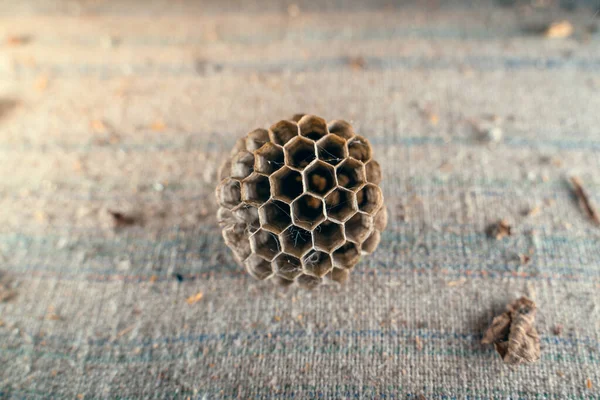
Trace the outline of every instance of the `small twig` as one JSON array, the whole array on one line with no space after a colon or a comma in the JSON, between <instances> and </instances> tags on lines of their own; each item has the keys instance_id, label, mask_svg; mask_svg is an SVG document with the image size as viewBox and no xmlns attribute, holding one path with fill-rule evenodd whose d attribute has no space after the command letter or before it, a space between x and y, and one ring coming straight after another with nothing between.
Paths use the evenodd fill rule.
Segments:
<instances>
[{"instance_id":1,"label":"small twig","mask_svg":"<svg viewBox=\"0 0 600 400\"><path fill-rule=\"evenodd\" d=\"M575 194L578 200L580 206L587 215L596 225L600 225L600 217L598 213L594 207L591 203L590 200L583 187L583 184L580 178L576 176L572 176L570 179Z\"/></svg>"}]
</instances>

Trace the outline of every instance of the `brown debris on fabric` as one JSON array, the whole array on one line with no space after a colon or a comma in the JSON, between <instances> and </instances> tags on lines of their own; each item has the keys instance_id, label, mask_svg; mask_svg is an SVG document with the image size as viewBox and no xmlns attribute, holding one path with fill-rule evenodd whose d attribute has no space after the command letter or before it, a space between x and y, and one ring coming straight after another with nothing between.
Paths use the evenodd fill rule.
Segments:
<instances>
[{"instance_id":1,"label":"brown debris on fabric","mask_svg":"<svg viewBox=\"0 0 600 400\"><path fill-rule=\"evenodd\" d=\"M420 337L416 336L414 340L415 340L415 344L418 351L422 351L423 347L423 343Z\"/></svg>"},{"instance_id":2,"label":"brown debris on fabric","mask_svg":"<svg viewBox=\"0 0 600 400\"><path fill-rule=\"evenodd\" d=\"M552 329L552 333L557 336L560 336L562 333L564 328L562 324L556 324Z\"/></svg>"},{"instance_id":3,"label":"brown debris on fabric","mask_svg":"<svg viewBox=\"0 0 600 400\"><path fill-rule=\"evenodd\" d=\"M500 240L507 236L511 236L512 232L512 227L508 221L503 219L487 227L487 235L491 238L495 238L496 240Z\"/></svg>"},{"instance_id":4,"label":"brown debris on fabric","mask_svg":"<svg viewBox=\"0 0 600 400\"><path fill-rule=\"evenodd\" d=\"M7 98L0 98L0 119L6 116L7 115L16 108L19 104L19 102L13 99Z\"/></svg>"},{"instance_id":5,"label":"brown debris on fabric","mask_svg":"<svg viewBox=\"0 0 600 400\"><path fill-rule=\"evenodd\" d=\"M5 44L12 47L21 46L25 45L31 42L32 38L31 36L27 35L8 35L5 39Z\"/></svg>"},{"instance_id":6,"label":"brown debris on fabric","mask_svg":"<svg viewBox=\"0 0 600 400\"><path fill-rule=\"evenodd\" d=\"M187 298L186 301L187 304L192 305L196 303L202 299L204 295L203 292L199 292Z\"/></svg>"},{"instance_id":7,"label":"brown debris on fabric","mask_svg":"<svg viewBox=\"0 0 600 400\"><path fill-rule=\"evenodd\" d=\"M13 279L11 275L6 271L0 270L0 303L4 302L8 302L16 297L17 293L13 285Z\"/></svg>"},{"instance_id":8,"label":"brown debris on fabric","mask_svg":"<svg viewBox=\"0 0 600 400\"><path fill-rule=\"evenodd\" d=\"M507 306L507 311L495 318L485 333L481 344L493 344L496 350L506 364L513 365L532 363L538 360L540 356L540 341L538 333L534 325L536 313L536 306L533 301L525 297L522 297Z\"/></svg>"},{"instance_id":9,"label":"brown debris on fabric","mask_svg":"<svg viewBox=\"0 0 600 400\"><path fill-rule=\"evenodd\" d=\"M580 178L576 176L572 176L570 179L573 189L574 193L578 200L580 206L589 218L591 220L597 225L600 225L600 216L597 211L592 204L583 186L583 183Z\"/></svg>"},{"instance_id":10,"label":"brown debris on fabric","mask_svg":"<svg viewBox=\"0 0 600 400\"><path fill-rule=\"evenodd\" d=\"M141 218L138 216L131 215L123 213L123 212L108 210L108 212L111 217L115 228L120 228L137 224L141 223Z\"/></svg>"},{"instance_id":11,"label":"brown debris on fabric","mask_svg":"<svg viewBox=\"0 0 600 400\"><path fill-rule=\"evenodd\" d=\"M566 20L554 22L549 25L544 32L544 36L548 38L566 38L572 35L573 31L573 27L571 23Z\"/></svg>"},{"instance_id":12,"label":"brown debris on fabric","mask_svg":"<svg viewBox=\"0 0 600 400\"><path fill-rule=\"evenodd\" d=\"M347 61L349 66L354 70L361 70L366 68L366 60L361 56L356 56L354 57L348 57Z\"/></svg>"}]
</instances>

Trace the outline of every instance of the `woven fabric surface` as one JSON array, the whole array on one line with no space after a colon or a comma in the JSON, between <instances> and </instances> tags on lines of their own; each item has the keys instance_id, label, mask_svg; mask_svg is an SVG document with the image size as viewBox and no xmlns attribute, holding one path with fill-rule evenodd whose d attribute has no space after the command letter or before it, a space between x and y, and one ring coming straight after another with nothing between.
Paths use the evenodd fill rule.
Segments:
<instances>
[{"instance_id":1,"label":"woven fabric surface","mask_svg":"<svg viewBox=\"0 0 600 400\"><path fill-rule=\"evenodd\" d=\"M396 6L385 3L301 2L162 2L0 2L0 202L0 326L0 398L282 398L473 399L600 398L600 231L580 209L566 178L579 175L592 201L600 205L600 25L594 2L573 2L574 10L544 2L520 2L504 8L490 2L425 2ZM355 268L347 285L285 290L253 280L235 262L219 234L214 191L218 166L239 136L299 112L351 121L358 133L369 138L384 172L382 187L390 218L378 250ZM536 325L541 337L541 360L534 365L507 368L492 348L480 344L484 329L506 304L523 294L535 299L539 309ZM530 27L568 19L575 30L569 38L550 39ZM487 226L503 218L512 223L512 235L498 241L485 235ZM110 211L133 217L117 228Z\"/></svg>"}]
</instances>

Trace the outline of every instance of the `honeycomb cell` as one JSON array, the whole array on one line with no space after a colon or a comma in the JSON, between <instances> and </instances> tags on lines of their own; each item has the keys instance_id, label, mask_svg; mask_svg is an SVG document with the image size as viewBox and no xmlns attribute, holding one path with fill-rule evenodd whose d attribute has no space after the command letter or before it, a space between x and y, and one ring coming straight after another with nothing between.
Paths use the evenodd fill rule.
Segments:
<instances>
[{"instance_id":1,"label":"honeycomb cell","mask_svg":"<svg viewBox=\"0 0 600 400\"><path fill-rule=\"evenodd\" d=\"M270 186L269 179L265 176L255 173L244 180L241 185L241 197L243 201L256 206L259 207L270 198Z\"/></svg>"},{"instance_id":2,"label":"honeycomb cell","mask_svg":"<svg viewBox=\"0 0 600 400\"><path fill-rule=\"evenodd\" d=\"M361 243L370 235L373 225L373 221L371 217L365 214L361 213L356 213L353 217L348 220L345 225L345 232L348 239L357 243Z\"/></svg>"},{"instance_id":3,"label":"honeycomb cell","mask_svg":"<svg viewBox=\"0 0 600 400\"><path fill-rule=\"evenodd\" d=\"M262 206L258 211L260 218L262 228L276 234L280 234L284 230L292 224L291 217L290 206L283 202L276 200L272 200Z\"/></svg>"},{"instance_id":4,"label":"honeycomb cell","mask_svg":"<svg viewBox=\"0 0 600 400\"><path fill-rule=\"evenodd\" d=\"M281 287L287 287L293 285L294 282L295 281L286 279L280 276L274 275L271 279L275 285L277 285Z\"/></svg>"},{"instance_id":5,"label":"honeycomb cell","mask_svg":"<svg viewBox=\"0 0 600 400\"><path fill-rule=\"evenodd\" d=\"M231 176L231 159L227 159L221 166L218 171L219 181L221 181Z\"/></svg>"},{"instance_id":6,"label":"honeycomb cell","mask_svg":"<svg viewBox=\"0 0 600 400\"><path fill-rule=\"evenodd\" d=\"M329 221L325 221L318 226L313 232L315 248L329 253L344 243L345 239L344 237L343 226L334 222Z\"/></svg>"},{"instance_id":7,"label":"honeycomb cell","mask_svg":"<svg viewBox=\"0 0 600 400\"><path fill-rule=\"evenodd\" d=\"M269 142L269 134L267 130L263 129L256 129L249 133L246 137L246 149L251 152L252 152L258 149L268 142Z\"/></svg>"},{"instance_id":8,"label":"honeycomb cell","mask_svg":"<svg viewBox=\"0 0 600 400\"><path fill-rule=\"evenodd\" d=\"M312 250L306 255L302 258L302 262L304 273L310 275L319 277L323 277L331 270L333 266L331 258L329 254L321 251L316 250Z\"/></svg>"},{"instance_id":9,"label":"honeycomb cell","mask_svg":"<svg viewBox=\"0 0 600 400\"><path fill-rule=\"evenodd\" d=\"M294 114L290 119L290 120L295 122L297 123L301 119L307 114L303 114L299 113L301 114Z\"/></svg>"},{"instance_id":10,"label":"honeycomb cell","mask_svg":"<svg viewBox=\"0 0 600 400\"><path fill-rule=\"evenodd\" d=\"M362 243L361 248L362 252L367 253L365 254L370 254L375 251L379 244L381 239L381 235L379 231L376 230L371 233L371 235Z\"/></svg>"},{"instance_id":11,"label":"honeycomb cell","mask_svg":"<svg viewBox=\"0 0 600 400\"><path fill-rule=\"evenodd\" d=\"M315 276L314 276L303 274L303 275L298 276L297 281L300 286L301 287L305 289L313 289L321 284L322 280L323 279Z\"/></svg>"},{"instance_id":12,"label":"honeycomb cell","mask_svg":"<svg viewBox=\"0 0 600 400\"><path fill-rule=\"evenodd\" d=\"M240 183L236 180L229 178L227 178L221 182L217 188L216 192L219 205L228 209L232 209L237 206L241 203L241 194Z\"/></svg>"},{"instance_id":13,"label":"honeycomb cell","mask_svg":"<svg viewBox=\"0 0 600 400\"><path fill-rule=\"evenodd\" d=\"M342 161L347 158L347 150L344 139L343 139L336 135L330 134L323 138L317 142L317 154L319 159L330 164L334 166L338 164Z\"/></svg>"},{"instance_id":14,"label":"honeycomb cell","mask_svg":"<svg viewBox=\"0 0 600 400\"><path fill-rule=\"evenodd\" d=\"M328 278L333 281L340 283L344 283L348 280L350 272L349 270L337 268L334 267L327 275L327 279Z\"/></svg>"},{"instance_id":15,"label":"honeycomb cell","mask_svg":"<svg viewBox=\"0 0 600 400\"><path fill-rule=\"evenodd\" d=\"M356 136L348 142L348 146L349 156L365 163L371 160L372 154L372 150L370 145L368 141L364 138L360 136Z\"/></svg>"},{"instance_id":16,"label":"honeycomb cell","mask_svg":"<svg viewBox=\"0 0 600 400\"><path fill-rule=\"evenodd\" d=\"M246 138L244 137L240 137L242 138L237 139L230 153L231 157L235 155L241 151L246 151Z\"/></svg>"},{"instance_id":17,"label":"honeycomb cell","mask_svg":"<svg viewBox=\"0 0 600 400\"><path fill-rule=\"evenodd\" d=\"M323 221L325 220L324 209L322 200L306 193L292 203L292 220L294 224L308 230L311 230Z\"/></svg>"},{"instance_id":18,"label":"honeycomb cell","mask_svg":"<svg viewBox=\"0 0 600 400\"><path fill-rule=\"evenodd\" d=\"M268 175L269 175L281 168L284 164L284 154L282 148L270 142L268 142L256 151L255 152L254 171Z\"/></svg>"},{"instance_id":19,"label":"honeycomb cell","mask_svg":"<svg viewBox=\"0 0 600 400\"><path fill-rule=\"evenodd\" d=\"M328 127L330 133L334 134L344 139L349 139L355 136L355 133L351 125L347 121L341 120L335 120L330 123Z\"/></svg>"},{"instance_id":20,"label":"honeycomb cell","mask_svg":"<svg viewBox=\"0 0 600 400\"><path fill-rule=\"evenodd\" d=\"M284 252L292 255L298 258L302 257L304 254L312 248L312 237L311 232L297 226L290 226L279 236Z\"/></svg>"},{"instance_id":21,"label":"honeycomb cell","mask_svg":"<svg viewBox=\"0 0 600 400\"><path fill-rule=\"evenodd\" d=\"M357 211L357 207L354 193L348 190L341 188L337 188L325 198L326 212L328 218L339 222L343 222L350 218Z\"/></svg>"},{"instance_id":22,"label":"honeycomb cell","mask_svg":"<svg viewBox=\"0 0 600 400\"><path fill-rule=\"evenodd\" d=\"M388 213L386 208L385 207L381 207L381 208L377 213L374 218L374 223L375 229L381 232L381 231L385 230L386 227L388 222Z\"/></svg>"},{"instance_id":23,"label":"honeycomb cell","mask_svg":"<svg viewBox=\"0 0 600 400\"><path fill-rule=\"evenodd\" d=\"M382 174L380 165L377 161L373 160L372 160L365 165L366 175L367 181L369 182L377 185L381 183L382 179Z\"/></svg>"},{"instance_id":24,"label":"honeycomb cell","mask_svg":"<svg viewBox=\"0 0 600 400\"><path fill-rule=\"evenodd\" d=\"M260 229L251 236L250 237L250 243L252 251L266 260L271 261L280 253L281 249L278 237L274 234L265 230Z\"/></svg>"},{"instance_id":25,"label":"honeycomb cell","mask_svg":"<svg viewBox=\"0 0 600 400\"><path fill-rule=\"evenodd\" d=\"M360 250L357 244L348 241L344 245L333 252L332 256L334 265L341 268L351 269L359 262L360 258Z\"/></svg>"},{"instance_id":26,"label":"honeycomb cell","mask_svg":"<svg viewBox=\"0 0 600 400\"><path fill-rule=\"evenodd\" d=\"M289 142L285 147L285 161L288 166L301 170L311 163L316 157L315 152L314 143L302 137L297 137Z\"/></svg>"},{"instance_id":27,"label":"honeycomb cell","mask_svg":"<svg viewBox=\"0 0 600 400\"><path fill-rule=\"evenodd\" d=\"M234 254L239 261L246 259L251 253L251 248L249 240L246 231L246 225L242 223L238 223L230 226L224 229L222 233L225 242L227 246L231 248Z\"/></svg>"},{"instance_id":28,"label":"honeycomb cell","mask_svg":"<svg viewBox=\"0 0 600 400\"><path fill-rule=\"evenodd\" d=\"M332 190L336 186L335 177L335 172L333 167L321 161L317 161L304 171L305 186L308 192L321 196L324 196Z\"/></svg>"},{"instance_id":29,"label":"honeycomb cell","mask_svg":"<svg viewBox=\"0 0 600 400\"><path fill-rule=\"evenodd\" d=\"M264 280L268 278L273 275L271 263L263 259L255 254L251 254L244 262L246 269L250 275L259 280Z\"/></svg>"},{"instance_id":30,"label":"honeycomb cell","mask_svg":"<svg viewBox=\"0 0 600 400\"><path fill-rule=\"evenodd\" d=\"M372 215L380 208L383 202L383 196L379 187L373 184L368 183L364 186L356 193L357 203L360 210L369 214Z\"/></svg>"},{"instance_id":31,"label":"honeycomb cell","mask_svg":"<svg viewBox=\"0 0 600 400\"><path fill-rule=\"evenodd\" d=\"M364 166L361 162L351 159L347 159L336 168L337 179L338 181L338 185L348 189L355 189L361 186L365 183L366 179L365 175Z\"/></svg>"},{"instance_id":32,"label":"honeycomb cell","mask_svg":"<svg viewBox=\"0 0 600 400\"><path fill-rule=\"evenodd\" d=\"M316 141L320 139L328 134L326 121L319 117L312 115L305 115L298 121L298 125L300 130L300 135L301 135L310 139Z\"/></svg>"},{"instance_id":33,"label":"honeycomb cell","mask_svg":"<svg viewBox=\"0 0 600 400\"><path fill-rule=\"evenodd\" d=\"M290 255L284 254L280 254L272 263L275 273L279 276L292 281L302 273L302 267L300 259Z\"/></svg>"},{"instance_id":34,"label":"honeycomb cell","mask_svg":"<svg viewBox=\"0 0 600 400\"><path fill-rule=\"evenodd\" d=\"M250 152L242 151L233 156L231 163L231 168L230 172L232 177L238 179L243 179L249 176L253 172L254 168L254 156Z\"/></svg>"},{"instance_id":35,"label":"honeycomb cell","mask_svg":"<svg viewBox=\"0 0 600 400\"><path fill-rule=\"evenodd\" d=\"M232 211L224 207L219 207L218 211L217 212L217 220L220 226L225 227L235 223L238 222L236 217L233 215Z\"/></svg>"},{"instance_id":36,"label":"honeycomb cell","mask_svg":"<svg viewBox=\"0 0 600 400\"><path fill-rule=\"evenodd\" d=\"M294 122L290 121L282 120L270 127L269 136L272 142L278 145L284 145L299 134L299 130L298 125Z\"/></svg>"},{"instance_id":37,"label":"honeycomb cell","mask_svg":"<svg viewBox=\"0 0 600 400\"><path fill-rule=\"evenodd\" d=\"M292 170L287 167L284 167L279 170L270 176L270 179L273 197L276 199L289 203L296 199L303 191L302 177L300 173Z\"/></svg>"},{"instance_id":38,"label":"honeycomb cell","mask_svg":"<svg viewBox=\"0 0 600 400\"><path fill-rule=\"evenodd\" d=\"M238 221L244 221L248 226L248 231L252 233L260 228L259 217L259 213L258 208L248 204L244 204L233 211L233 214Z\"/></svg>"}]
</instances>

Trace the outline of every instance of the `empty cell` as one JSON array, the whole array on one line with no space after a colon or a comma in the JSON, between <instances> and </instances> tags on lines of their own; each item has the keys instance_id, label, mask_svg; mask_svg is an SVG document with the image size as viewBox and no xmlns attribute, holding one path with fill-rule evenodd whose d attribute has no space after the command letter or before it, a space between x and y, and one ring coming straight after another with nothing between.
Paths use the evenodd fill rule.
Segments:
<instances>
[{"instance_id":1,"label":"empty cell","mask_svg":"<svg viewBox=\"0 0 600 400\"><path fill-rule=\"evenodd\" d=\"M269 175L281 168L284 164L284 154L282 148L270 142L265 144L254 153L255 159L254 170L264 174Z\"/></svg>"},{"instance_id":2,"label":"empty cell","mask_svg":"<svg viewBox=\"0 0 600 400\"><path fill-rule=\"evenodd\" d=\"M273 197L279 200L290 203L300 195L303 193L303 188L302 177L300 173L292 170L287 167L283 167L270 176L270 180L272 189Z\"/></svg>"},{"instance_id":3,"label":"empty cell","mask_svg":"<svg viewBox=\"0 0 600 400\"><path fill-rule=\"evenodd\" d=\"M334 222L326 221L317 226L318 227L313 231L315 248L328 252L330 252L334 249L343 244L345 240L343 230L343 226Z\"/></svg>"},{"instance_id":4,"label":"empty cell","mask_svg":"<svg viewBox=\"0 0 600 400\"><path fill-rule=\"evenodd\" d=\"M345 269L338 268L334 268L327 274L327 278L333 281L340 283L344 283L348 280L350 272L349 270Z\"/></svg>"},{"instance_id":5,"label":"empty cell","mask_svg":"<svg viewBox=\"0 0 600 400\"><path fill-rule=\"evenodd\" d=\"M336 170L338 185L348 189L355 189L363 185L366 180L365 176L364 165L359 161L351 159L347 159L341 164L336 168Z\"/></svg>"},{"instance_id":6,"label":"empty cell","mask_svg":"<svg viewBox=\"0 0 600 400\"><path fill-rule=\"evenodd\" d=\"M280 234L284 230L292 223L291 218L290 206L283 202L276 200L272 200L262 206L258 212L260 217L262 228L270 231L276 234Z\"/></svg>"},{"instance_id":7,"label":"empty cell","mask_svg":"<svg viewBox=\"0 0 600 400\"><path fill-rule=\"evenodd\" d=\"M382 173L380 165L377 161L373 160L372 160L365 165L366 175L367 181L371 183L377 184L377 185L381 183L382 179Z\"/></svg>"},{"instance_id":8,"label":"empty cell","mask_svg":"<svg viewBox=\"0 0 600 400\"><path fill-rule=\"evenodd\" d=\"M240 183L236 180L229 178L225 178L219 185L216 191L218 199L219 205L228 209L231 209L237 206L241 203L241 194Z\"/></svg>"},{"instance_id":9,"label":"empty cell","mask_svg":"<svg viewBox=\"0 0 600 400\"><path fill-rule=\"evenodd\" d=\"M311 232L297 226L290 226L279 236L283 249L284 253L290 254L298 258L303 255L312 248L312 237Z\"/></svg>"},{"instance_id":10,"label":"empty cell","mask_svg":"<svg viewBox=\"0 0 600 400\"><path fill-rule=\"evenodd\" d=\"M264 280L270 277L273 273L271 263L263 259L256 254L252 254L245 260L244 264L248 273L254 277L259 280Z\"/></svg>"},{"instance_id":11,"label":"empty cell","mask_svg":"<svg viewBox=\"0 0 600 400\"><path fill-rule=\"evenodd\" d=\"M337 188L325 198L326 212L328 218L341 222L345 221L353 215L357 211L357 207L354 193L348 190L341 188Z\"/></svg>"},{"instance_id":12,"label":"empty cell","mask_svg":"<svg viewBox=\"0 0 600 400\"><path fill-rule=\"evenodd\" d=\"M350 242L346 242L343 246L334 251L332 255L334 264L338 267L348 269L352 268L359 262L360 258L360 250L357 244Z\"/></svg>"},{"instance_id":13,"label":"empty cell","mask_svg":"<svg viewBox=\"0 0 600 400\"><path fill-rule=\"evenodd\" d=\"M246 225L242 223L238 223L230 226L224 229L222 233L225 242L227 246L231 248L238 261L240 262L248 257L251 253L251 248L246 229Z\"/></svg>"},{"instance_id":14,"label":"empty cell","mask_svg":"<svg viewBox=\"0 0 600 400\"><path fill-rule=\"evenodd\" d=\"M371 217L365 214L360 213L356 213L353 217L348 220L345 225L345 232L348 239L357 243L362 243L370 234L372 229L373 221Z\"/></svg>"},{"instance_id":15,"label":"empty cell","mask_svg":"<svg viewBox=\"0 0 600 400\"><path fill-rule=\"evenodd\" d=\"M335 177L335 172L333 167L321 161L318 161L307 169L304 174L305 180L305 185L308 191L317 195L324 196L336 186Z\"/></svg>"},{"instance_id":16,"label":"empty cell","mask_svg":"<svg viewBox=\"0 0 600 400\"><path fill-rule=\"evenodd\" d=\"M281 248L278 237L274 234L265 230L260 229L251 236L250 237L250 242L252 250L257 254L263 258L269 261L273 260L278 253L279 255Z\"/></svg>"},{"instance_id":17,"label":"empty cell","mask_svg":"<svg viewBox=\"0 0 600 400\"><path fill-rule=\"evenodd\" d=\"M381 235L379 231L375 230L371 234L363 243L361 247L362 252L369 254L376 250L376 249L379 244L381 239Z\"/></svg>"},{"instance_id":18,"label":"empty cell","mask_svg":"<svg viewBox=\"0 0 600 400\"><path fill-rule=\"evenodd\" d=\"M344 139L349 139L356 135L351 125L347 121L341 120L336 120L329 123L328 128L329 132L338 136Z\"/></svg>"},{"instance_id":19,"label":"empty cell","mask_svg":"<svg viewBox=\"0 0 600 400\"><path fill-rule=\"evenodd\" d=\"M269 131L269 135L272 142L278 145L284 145L299 134L298 126L295 122L291 121L282 120L270 127Z\"/></svg>"},{"instance_id":20,"label":"empty cell","mask_svg":"<svg viewBox=\"0 0 600 400\"><path fill-rule=\"evenodd\" d=\"M258 208L248 204L244 204L236 209L233 213L237 220L245 222L247 224L250 231L253 232L260 228L259 217L259 213Z\"/></svg>"},{"instance_id":21,"label":"empty cell","mask_svg":"<svg viewBox=\"0 0 600 400\"><path fill-rule=\"evenodd\" d=\"M318 158L323 161L335 166L344 160L347 156L347 150L344 139L343 139L336 135L330 134L323 138L317 142L317 150Z\"/></svg>"},{"instance_id":22,"label":"empty cell","mask_svg":"<svg viewBox=\"0 0 600 400\"><path fill-rule=\"evenodd\" d=\"M386 227L388 222L388 213L386 207L381 207L379 211L377 213L374 218L374 221L375 229L381 232L381 231L385 230Z\"/></svg>"},{"instance_id":23,"label":"empty cell","mask_svg":"<svg viewBox=\"0 0 600 400\"><path fill-rule=\"evenodd\" d=\"M372 215L380 208L383 202L383 196L379 187L373 184L368 183L356 193L357 203L360 210Z\"/></svg>"},{"instance_id":24,"label":"empty cell","mask_svg":"<svg viewBox=\"0 0 600 400\"><path fill-rule=\"evenodd\" d=\"M300 286L305 289L313 289L318 286L319 286L322 280L323 279L315 276L314 276L303 274L303 275L298 276L297 281Z\"/></svg>"},{"instance_id":25,"label":"empty cell","mask_svg":"<svg viewBox=\"0 0 600 400\"><path fill-rule=\"evenodd\" d=\"M231 177L239 179L243 179L249 176L253 172L254 168L254 156L250 153L246 151L242 151L233 156L231 163L231 167L230 171L231 173Z\"/></svg>"},{"instance_id":26,"label":"empty cell","mask_svg":"<svg viewBox=\"0 0 600 400\"><path fill-rule=\"evenodd\" d=\"M302 273L302 267L300 259L290 255L284 254L280 254L272 263L274 271L276 272L277 276L279 276L289 280L293 280Z\"/></svg>"},{"instance_id":27,"label":"empty cell","mask_svg":"<svg viewBox=\"0 0 600 400\"><path fill-rule=\"evenodd\" d=\"M265 176L255 173L243 181L241 187L241 194L242 200L258 207L267 201L270 197L270 186L269 179Z\"/></svg>"},{"instance_id":28,"label":"empty cell","mask_svg":"<svg viewBox=\"0 0 600 400\"><path fill-rule=\"evenodd\" d=\"M325 120L319 117L312 115L305 115L298 121L298 125L300 129L300 134L303 136L316 141L320 139L328 134L327 128L327 124Z\"/></svg>"},{"instance_id":29,"label":"empty cell","mask_svg":"<svg viewBox=\"0 0 600 400\"><path fill-rule=\"evenodd\" d=\"M329 254L321 251L315 250L311 250L307 255L303 257L302 262L305 274L321 277L325 276L332 268L333 264L331 258Z\"/></svg>"},{"instance_id":30,"label":"empty cell","mask_svg":"<svg viewBox=\"0 0 600 400\"><path fill-rule=\"evenodd\" d=\"M301 170L311 163L316 157L315 152L314 143L302 137L298 137L289 142L285 147L285 161L288 166Z\"/></svg>"},{"instance_id":31,"label":"empty cell","mask_svg":"<svg viewBox=\"0 0 600 400\"><path fill-rule=\"evenodd\" d=\"M348 142L348 146L349 156L366 163L371 159L372 154L372 150L370 145L368 141L364 138L360 136L356 136Z\"/></svg>"},{"instance_id":32,"label":"empty cell","mask_svg":"<svg viewBox=\"0 0 600 400\"><path fill-rule=\"evenodd\" d=\"M261 147L266 143L269 142L269 134L267 130L263 129L256 129L249 133L246 138L246 149L251 152L255 151Z\"/></svg>"},{"instance_id":33,"label":"empty cell","mask_svg":"<svg viewBox=\"0 0 600 400\"><path fill-rule=\"evenodd\" d=\"M292 220L294 224L309 230L313 229L325 219L323 201L320 199L308 194L305 194L292 203Z\"/></svg>"}]
</instances>

